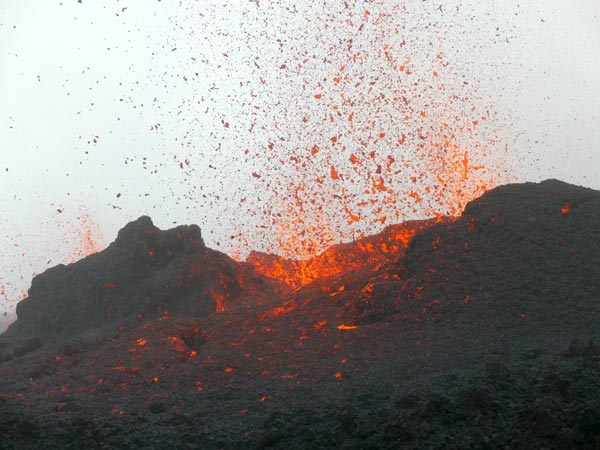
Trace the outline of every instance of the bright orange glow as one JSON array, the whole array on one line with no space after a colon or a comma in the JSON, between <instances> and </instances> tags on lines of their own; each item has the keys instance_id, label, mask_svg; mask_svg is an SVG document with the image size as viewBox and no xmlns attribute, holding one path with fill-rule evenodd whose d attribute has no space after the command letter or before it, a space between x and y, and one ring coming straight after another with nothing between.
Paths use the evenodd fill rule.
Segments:
<instances>
[{"instance_id":1,"label":"bright orange glow","mask_svg":"<svg viewBox=\"0 0 600 450\"><path fill-rule=\"evenodd\" d=\"M338 180L339 178L339 176L334 166L332 164L331 169L331 178L334 180Z\"/></svg>"},{"instance_id":2,"label":"bright orange glow","mask_svg":"<svg viewBox=\"0 0 600 450\"><path fill-rule=\"evenodd\" d=\"M358 328L358 326L350 326L342 324L337 327L338 330L350 330Z\"/></svg>"},{"instance_id":3,"label":"bright orange glow","mask_svg":"<svg viewBox=\"0 0 600 450\"><path fill-rule=\"evenodd\" d=\"M320 330L327 326L328 324L328 322L326 321L320 321L315 324L314 324L313 328L316 330Z\"/></svg>"},{"instance_id":4,"label":"bright orange glow","mask_svg":"<svg viewBox=\"0 0 600 450\"><path fill-rule=\"evenodd\" d=\"M322 277L332 276L370 264L382 263L392 257L401 255L407 247L410 240L417 232L430 226L440 221L448 221L452 219L439 217L438 219L424 222L414 222L387 227L381 235L361 239L352 243L339 245L331 247L318 256L305 260L287 259L281 256L267 255L259 253L251 253L246 262L251 263L259 274L283 281L292 289L296 289ZM329 293L332 298L344 291L344 286L340 286L336 292Z\"/></svg>"},{"instance_id":5,"label":"bright orange glow","mask_svg":"<svg viewBox=\"0 0 600 450\"><path fill-rule=\"evenodd\" d=\"M339 379L343 378L342 377L342 373L341 372L337 372L336 374L335 372L334 378Z\"/></svg>"},{"instance_id":6,"label":"bright orange glow","mask_svg":"<svg viewBox=\"0 0 600 450\"><path fill-rule=\"evenodd\" d=\"M561 212L562 214L566 214L571 210L571 206L567 204L566 204L562 207Z\"/></svg>"},{"instance_id":7,"label":"bright orange glow","mask_svg":"<svg viewBox=\"0 0 600 450\"><path fill-rule=\"evenodd\" d=\"M338 295L344 291L346 286L342 285L334 292L330 294L330 297L334 297Z\"/></svg>"},{"instance_id":8,"label":"bright orange glow","mask_svg":"<svg viewBox=\"0 0 600 450\"><path fill-rule=\"evenodd\" d=\"M217 293L213 293L212 296L216 304L216 308L215 312L220 313L220 312L224 312L226 309L224 299L225 301L225 297L222 295Z\"/></svg>"},{"instance_id":9,"label":"bright orange glow","mask_svg":"<svg viewBox=\"0 0 600 450\"><path fill-rule=\"evenodd\" d=\"M146 345L147 344L147 340L142 338L136 340L137 345L141 347Z\"/></svg>"},{"instance_id":10,"label":"bright orange glow","mask_svg":"<svg viewBox=\"0 0 600 450\"><path fill-rule=\"evenodd\" d=\"M76 246L71 255L69 263L71 263L86 257L87 256L96 253L101 249L98 243L99 240L102 241L99 225L91 218L89 213L83 206L78 212L80 223L75 240Z\"/></svg>"},{"instance_id":11,"label":"bright orange glow","mask_svg":"<svg viewBox=\"0 0 600 450\"><path fill-rule=\"evenodd\" d=\"M318 111L328 131L316 135L308 134L295 146L269 143L265 166L272 176L268 181L265 176L257 183L272 193L264 210L252 214L270 218L259 233L267 251L291 259L310 260L337 242L355 240L358 235L378 233L386 224L433 217L459 216L467 203L495 186L514 180L508 146L504 143L502 125L495 119L494 106L467 83L456 85L451 70L443 70L452 64L441 50L431 53L430 60L422 61L422 55L412 55L384 31L389 19L380 17L374 25L373 53L365 56L371 64L378 64L388 83L388 89L375 94L372 87L362 91L361 66L367 61L356 61L354 56L347 62L339 48L332 48L331 59L337 61L329 78L328 89L306 91L320 100ZM280 267L285 273L277 273L273 265L268 272L275 278L284 278L294 289L315 279L311 264L299 264L290 280L290 268ZM398 113L400 120L391 126L387 116L377 114L388 109ZM336 273L335 264L333 270L322 266L318 271L320 276ZM298 120L307 117L310 124L314 120L304 111ZM426 66L416 68L417 61Z\"/></svg>"},{"instance_id":12,"label":"bright orange glow","mask_svg":"<svg viewBox=\"0 0 600 450\"><path fill-rule=\"evenodd\" d=\"M271 318L281 316L287 314L296 309L296 306L293 304L290 304L281 306L272 309L263 313L259 316L259 320L263 321L263 322Z\"/></svg>"}]
</instances>

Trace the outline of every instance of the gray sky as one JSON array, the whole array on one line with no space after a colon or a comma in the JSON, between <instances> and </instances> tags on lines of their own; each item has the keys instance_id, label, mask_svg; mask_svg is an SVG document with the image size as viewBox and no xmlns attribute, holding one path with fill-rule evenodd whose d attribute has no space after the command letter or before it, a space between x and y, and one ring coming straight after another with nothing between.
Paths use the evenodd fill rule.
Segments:
<instances>
[{"instance_id":1,"label":"gray sky","mask_svg":"<svg viewBox=\"0 0 600 450\"><path fill-rule=\"evenodd\" d=\"M0 238L3 250L0 266L0 302L9 315L29 285L32 274L106 246L126 222L148 213L161 229L184 223L199 223L209 246L243 258L251 248L305 256L328 244L379 230L388 223L451 212L486 186L508 181L535 181L551 177L600 190L600 3L594 0L488 1L266 1L71 1L3 0L0 4L0 157Z\"/></svg>"}]
</instances>

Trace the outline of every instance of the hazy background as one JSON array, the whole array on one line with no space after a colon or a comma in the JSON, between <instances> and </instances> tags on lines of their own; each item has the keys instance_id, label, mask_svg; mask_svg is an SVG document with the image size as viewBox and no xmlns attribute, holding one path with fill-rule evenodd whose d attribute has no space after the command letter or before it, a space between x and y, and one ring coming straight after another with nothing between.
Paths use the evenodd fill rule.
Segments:
<instances>
[{"instance_id":1,"label":"hazy background","mask_svg":"<svg viewBox=\"0 0 600 450\"><path fill-rule=\"evenodd\" d=\"M243 259L250 249L305 255L327 244L380 229L389 223L447 212L467 200L448 191L509 181L535 181L551 177L600 190L600 3L595 0L488 1L277 1L260 0L212 1L70 1L0 0L0 312L10 321L17 301L24 296L33 274L57 264L70 262L108 245L126 222L147 213L160 228L198 222L208 245ZM427 172L450 171L468 150L469 161L479 161L464 179L451 180L428 197L425 189L435 183ZM301 242L289 240L301 230L309 230ZM451 146L436 145L452 134Z\"/></svg>"}]
</instances>

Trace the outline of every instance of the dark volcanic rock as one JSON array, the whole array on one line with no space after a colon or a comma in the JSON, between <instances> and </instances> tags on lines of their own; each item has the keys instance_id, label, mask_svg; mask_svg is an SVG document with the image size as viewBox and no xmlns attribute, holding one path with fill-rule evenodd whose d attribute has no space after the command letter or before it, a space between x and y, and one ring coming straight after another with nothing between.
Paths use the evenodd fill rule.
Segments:
<instances>
[{"instance_id":1,"label":"dark volcanic rock","mask_svg":"<svg viewBox=\"0 0 600 450\"><path fill-rule=\"evenodd\" d=\"M207 248L196 225L178 227L164 232L156 228L149 217L142 217L122 228L115 241L106 249L68 266L59 265L34 278L27 298L17 305L18 320L7 330L7 336L40 335L68 335L92 332L102 329L115 330L120 326L130 326L143 323L155 317L171 314L199 317L243 303L252 304L272 296L276 291L274 283L256 274L251 265L236 262L224 254Z\"/></svg>"},{"instance_id":2,"label":"dark volcanic rock","mask_svg":"<svg viewBox=\"0 0 600 450\"><path fill-rule=\"evenodd\" d=\"M19 321L0 340L0 449L64 448L157 449L171 448L372 449L600 449L600 332L600 192L551 181L499 187L469 204L461 218L439 224L434 221L389 227L383 234L336 247L303 264L261 255L252 257L258 271L205 247L196 226L160 231L145 217L127 226L108 249L70 266L54 268L34 279L29 298L19 305ZM406 248L403 231L419 230ZM212 315L219 304L225 311Z\"/></svg>"},{"instance_id":3,"label":"dark volcanic rock","mask_svg":"<svg viewBox=\"0 0 600 450\"><path fill-rule=\"evenodd\" d=\"M150 404L149 409L153 414L157 414L165 412L167 408L165 404L161 402L154 402Z\"/></svg>"},{"instance_id":4,"label":"dark volcanic rock","mask_svg":"<svg viewBox=\"0 0 600 450\"><path fill-rule=\"evenodd\" d=\"M404 258L371 274L361 273L363 286L369 286L368 293L361 292L362 299L356 306L356 323L369 323L386 319L396 314L408 320L461 321L466 327L471 322L477 326L482 317L486 317L490 326L526 334L532 325L545 326L586 322L586 329L600 319L600 192L553 180L538 183L514 184L497 188L469 203L459 220L432 225L412 238ZM390 284L390 279L400 280Z\"/></svg>"},{"instance_id":5,"label":"dark volcanic rock","mask_svg":"<svg viewBox=\"0 0 600 450\"><path fill-rule=\"evenodd\" d=\"M435 225L420 234L411 242L404 261L406 284L400 302L414 302L419 311L427 311L429 318L444 319L446 314L466 321L472 318L486 316L489 325L507 326L537 322L545 326L575 322L598 323L600 309L600 193L554 180L537 183L507 185L494 189L468 204L460 220L450 224Z\"/></svg>"}]
</instances>

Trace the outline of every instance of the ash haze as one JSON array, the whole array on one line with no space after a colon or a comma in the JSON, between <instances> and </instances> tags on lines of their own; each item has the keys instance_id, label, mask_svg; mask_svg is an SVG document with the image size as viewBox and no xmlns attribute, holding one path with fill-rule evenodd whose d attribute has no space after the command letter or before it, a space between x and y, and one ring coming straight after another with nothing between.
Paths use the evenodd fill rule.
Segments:
<instances>
[{"instance_id":1,"label":"ash haze","mask_svg":"<svg viewBox=\"0 0 600 450\"><path fill-rule=\"evenodd\" d=\"M243 259L251 249L306 257L332 243L381 230L386 224L438 214L458 213L466 201L499 183L554 178L600 190L600 4L596 0L479 2L322 0L311 2L260 0L219 1L64 1L5 0L0 7L0 183L2 259L0 263L0 301L9 321L19 299L25 294L33 274L104 248L125 223L146 213L162 229L185 223L199 223L207 245Z\"/></svg>"}]
</instances>

